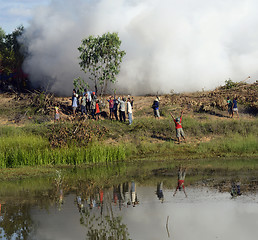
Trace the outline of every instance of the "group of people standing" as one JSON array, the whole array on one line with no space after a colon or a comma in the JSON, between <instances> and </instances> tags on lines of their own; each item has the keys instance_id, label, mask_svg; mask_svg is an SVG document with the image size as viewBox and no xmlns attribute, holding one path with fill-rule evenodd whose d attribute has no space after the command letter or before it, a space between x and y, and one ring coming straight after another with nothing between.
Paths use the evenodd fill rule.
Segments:
<instances>
[{"instance_id":1,"label":"group of people standing","mask_svg":"<svg viewBox=\"0 0 258 240\"><path fill-rule=\"evenodd\" d=\"M73 89L72 100L72 104L73 114L75 117L77 109L80 105L81 109L81 114L84 115L90 115L93 117L91 118L97 119L99 118L100 110L99 105L99 101L95 93L96 92L87 91L85 88L81 98L81 104L79 104L79 100L80 96L77 93L75 89Z\"/></svg>"},{"instance_id":2,"label":"group of people standing","mask_svg":"<svg viewBox=\"0 0 258 240\"><path fill-rule=\"evenodd\" d=\"M110 118L112 120L115 118L116 121L120 120L121 122L125 122L126 120L126 114L127 112L129 123L129 125L131 125L133 120L132 115L133 106L134 100L132 96L132 98L128 97L126 100L126 98L122 96L117 98L115 95L114 96L110 96L107 100L109 104ZM119 110L119 119L118 119L118 115L117 113Z\"/></svg>"},{"instance_id":3,"label":"group of people standing","mask_svg":"<svg viewBox=\"0 0 258 240\"><path fill-rule=\"evenodd\" d=\"M79 95L74 88L73 90L72 99L72 104L73 114L75 117L77 111L79 107L82 115L88 115L92 117L94 119L99 119L99 115L101 114L100 107L100 102L95 93L96 92L87 91L87 89L84 89L82 96L79 96ZM122 96L117 98L114 94L114 96L110 96L107 100L109 104L110 116L109 116L111 120L120 120L121 122L125 122L126 120L126 114L127 112L129 123L129 125L131 125L133 120L132 114L133 106L134 99L129 97L127 99ZM119 119L118 116L118 111L119 113Z\"/></svg>"}]
</instances>

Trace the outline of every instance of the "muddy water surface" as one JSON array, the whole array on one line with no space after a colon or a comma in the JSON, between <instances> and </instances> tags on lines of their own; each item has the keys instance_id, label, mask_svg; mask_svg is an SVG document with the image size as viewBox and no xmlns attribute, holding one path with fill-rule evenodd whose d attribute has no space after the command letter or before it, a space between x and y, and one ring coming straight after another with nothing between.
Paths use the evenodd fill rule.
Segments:
<instances>
[{"instance_id":1,"label":"muddy water surface","mask_svg":"<svg viewBox=\"0 0 258 240\"><path fill-rule=\"evenodd\" d=\"M153 167L137 166L110 166L91 169L75 169L67 170L59 169L53 177L37 179L29 179L17 182L0 183L0 201L1 205L0 228L2 239L106 239L149 239L206 240L213 239L256 240L258 235L258 212L257 173L253 171L227 171L187 169L185 177L185 191L178 189L174 195L176 189L178 185L178 168L172 165L163 166L159 164Z\"/></svg>"}]
</instances>

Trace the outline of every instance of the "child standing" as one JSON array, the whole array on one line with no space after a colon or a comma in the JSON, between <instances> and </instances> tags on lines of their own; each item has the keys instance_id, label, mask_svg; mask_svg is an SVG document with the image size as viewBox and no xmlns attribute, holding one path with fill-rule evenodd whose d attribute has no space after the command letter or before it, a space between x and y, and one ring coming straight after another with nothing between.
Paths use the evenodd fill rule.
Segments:
<instances>
[{"instance_id":1,"label":"child standing","mask_svg":"<svg viewBox=\"0 0 258 240\"><path fill-rule=\"evenodd\" d=\"M57 105L53 108L55 108L55 113L54 122L61 120L60 119L59 107Z\"/></svg>"},{"instance_id":2,"label":"child standing","mask_svg":"<svg viewBox=\"0 0 258 240\"><path fill-rule=\"evenodd\" d=\"M181 126L183 112L182 110L180 118L174 118L173 113L172 115L172 111L170 114L174 121L176 130L176 135L179 145L180 143L180 137L181 137L185 140L186 140L185 137L184 130L183 132L182 125Z\"/></svg>"}]
</instances>

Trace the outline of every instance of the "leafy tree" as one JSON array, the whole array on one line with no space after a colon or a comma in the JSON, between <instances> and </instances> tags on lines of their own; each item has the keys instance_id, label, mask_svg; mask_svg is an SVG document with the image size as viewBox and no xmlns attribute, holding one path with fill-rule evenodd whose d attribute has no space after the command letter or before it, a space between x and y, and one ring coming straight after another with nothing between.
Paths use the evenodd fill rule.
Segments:
<instances>
[{"instance_id":1,"label":"leafy tree","mask_svg":"<svg viewBox=\"0 0 258 240\"><path fill-rule=\"evenodd\" d=\"M19 90L22 84L22 72L22 66L24 59L25 55L24 46L19 43L19 38L23 34L24 30L24 26L20 26L11 33L6 35L2 29L0 27L0 69L1 73L5 73L6 75L10 75L10 74L16 72L18 77L14 79L12 77L12 84L16 86ZM1 82L1 85L5 85L9 83L3 82Z\"/></svg>"},{"instance_id":2,"label":"leafy tree","mask_svg":"<svg viewBox=\"0 0 258 240\"><path fill-rule=\"evenodd\" d=\"M85 80L79 77L75 79L74 78L73 86L74 84L74 88L78 90L78 94L81 95L83 94L85 88L88 89L89 87L88 85L85 81Z\"/></svg>"},{"instance_id":3,"label":"leafy tree","mask_svg":"<svg viewBox=\"0 0 258 240\"><path fill-rule=\"evenodd\" d=\"M230 78L227 80L225 80L225 87L226 89L230 89L236 87L237 85L237 83L232 81Z\"/></svg>"},{"instance_id":4,"label":"leafy tree","mask_svg":"<svg viewBox=\"0 0 258 240\"><path fill-rule=\"evenodd\" d=\"M101 95L106 91L108 82L116 83L116 76L120 71L120 65L125 54L125 51L120 50L121 41L120 40L117 33L111 33L107 32L101 36L93 37L95 36L90 36L87 38L82 40L82 44L78 49L80 53L80 67L85 73L89 72L90 76L89 78L95 83L95 91L98 92L98 85L100 88Z\"/></svg>"},{"instance_id":5,"label":"leafy tree","mask_svg":"<svg viewBox=\"0 0 258 240\"><path fill-rule=\"evenodd\" d=\"M2 64L4 56L5 46L5 37L6 35L3 29L0 26L0 74L4 69L3 64Z\"/></svg>"}]
</instances>

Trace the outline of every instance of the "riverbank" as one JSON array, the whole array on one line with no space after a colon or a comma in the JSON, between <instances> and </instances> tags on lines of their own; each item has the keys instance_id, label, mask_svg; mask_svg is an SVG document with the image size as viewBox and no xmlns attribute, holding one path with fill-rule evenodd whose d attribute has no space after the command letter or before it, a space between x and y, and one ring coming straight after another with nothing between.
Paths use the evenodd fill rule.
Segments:
<instances>
[{"instance_id":1,"label":"riverbank","mask_svg":"<svg viewBox=\"0 0 258 240\"><path fill-rule=\"evenodd\" d=\"M229 118L224 103L225 88L211 92L161 96L160 105L161 119L154 119L151 107L154 96L135 97L133 124L123 123L104 117L97 121L91 119L81 118L79 113L75 118L71 116L69 105L69 98L52 98L51 102L57 102L61 109L61 122L54 123L52 110L42 111L44 104L40 102L40 108L31 105L32 96L22 97L1 95L0 107L1 111L0 118L1 122L0 131L0 169L6 168L67 165L74 166L84 164L97 164L128 161L151 160L165 161L207 159L237 158L254 159L258 156L257 138L258 134L258 120L254 112L248 112L252 103L252 110L256 105L255 97L249 98L251 102L247 102L247 90L255 92L257 88L257 83L249 86L244 85L241 94L245 102L239 102L240 117ZM174 124L168 112L172 112L176 116L180 115L181 109L185 109L182 123L186 136L186 142L177 143ZM108 113L107 105L101 109L103 113ZM44 100L44 95L40 94L39 98ZM36 94L33 99L37 98ZM26 99L30 99L29 103Z\"/></svg>"},{"instance_id":2,"label":"riverbank","mask_svg":"<svg viewBox=\"0 0 258 240\"><path fill-rule=\"evenodd\" d=\"M257 156L257 129L258 123L257 119L217 120L201 120L185 117L183 123L184 129L187 135L187 141L178 144L175 138L175 131L171 119L165 118L158 120L150 118L143 118L135 119L134 124L131 126L115 121L105 120L96 122L90 120L84 124L79 121L71 123L61 122L57 124L50 123L44 124L31 124L20 127L12 126L0 126L1 137L0 142L0 158L1 168L6 168L22 166L56 165L63 164L73 165L97 163L151 159L171 160L176 159L197 159L223 157L253 157ZM74 129L78 130L74 135ZM98 129L97 133L93 131Z\"/></svg>"}]
</instances>

